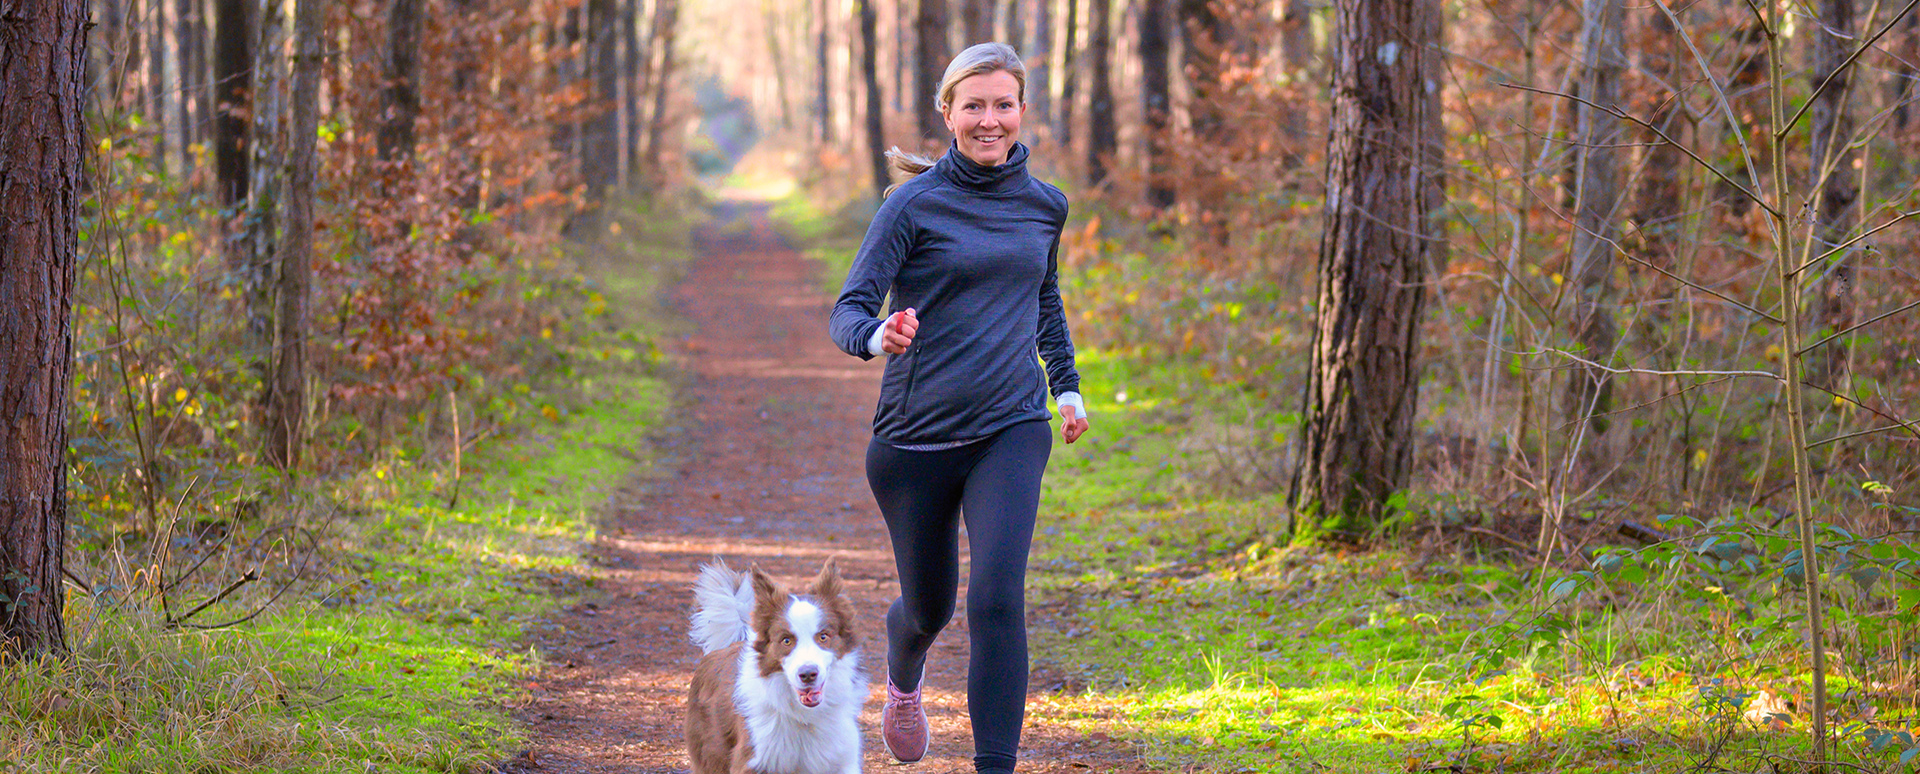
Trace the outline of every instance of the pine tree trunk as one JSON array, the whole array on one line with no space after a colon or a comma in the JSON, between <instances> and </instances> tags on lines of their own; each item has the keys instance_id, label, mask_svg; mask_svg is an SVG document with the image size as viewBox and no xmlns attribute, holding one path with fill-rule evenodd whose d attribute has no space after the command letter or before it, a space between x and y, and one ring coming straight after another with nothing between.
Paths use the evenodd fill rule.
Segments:
<instances>
[{"instance_id":1,"label":"pine tree trunk","mask_svg":"<svg viewBox=\"0 0 1920 774\"><path fill-rule=\"evenodd\" d=\"M917 117L922 139L926 141L936 141L943 138L944 124L937 106L938 91L946 66L953 55L948 42L948 0L919 0L916 22L917 67L914 93L907 99L907 104Z\"/></svg>"},{"instance_id":2,"label":"pine tree trunk","mask_svg":"<svg viewBox=\"0 0 1920 774\"><path fill-rule=\"evenodd\" d=\"M1221 143L1224 122L1218 101L1223 60L1228 54L1233 31L1213 9L1210 0L1180 0L1177 9L1185 39L1183 56L1192 96L1190 110L1192 128L1196 141L1212 147Z\"/></svg>"},{"instance_id":3,"label":"pine tree trunk","mask_svg":"<svg viewBox=\"0 0 1920 774\"><path fill-rule=\"evenodd\" d=\"M249 0L213 0L215 12L214 50L213 154L218 198L224 208L236 209L248 199L250 181L247 107L251 102L252 82L252 25Z\"/></svg>"},{"instance_id":4,"label":"pine tree trunk","mask_svg":"<svg viewBox=\"0 0 1920 774\"><path fill-rule=\"evenodd\" d=\"M653 101L644 168L656 174L661 168L665 136L669 122L668 105L674 68L674 52L679 11L679 0L658 0L654 40L660 50L660 59L653 85Z\"/></svg>"},{"instance_id":5,"label":"pine tree trunk","mask_svg":"<svg viewBox=\"0 0 1920 774\"><path fill-rule=\"evenodd\" d=\"M1682 220L1681 173L1689 163L1681 151L1649 129L1639 133L1647 154L1641 165L1640 184L1633 196L1633 222L1644 243L1649 260L1670 266L1675 234ZM1656 84L1676 84L1675 77L1684 70L1686 52L1677 35L1673 23L1665 13L1656 8L1648 13L1646 22L1652 33L1643 37L1656 43L1655 49L1642 55L1643 66ZM1656 96L1657 107L1646 117L1649 123L1677 141L1684 141L1682 134L1685 112L1676 109L1677 100L1662 94Z\"/></svg>"},{"instance_id":6,"label":"pine tree trunk","mask_svg":"<svg viewBox=\"0 0 1920 774\"><path fill-rule=\"evenodd\" d=\"M1609 306L1614 247L1619 216L1619 151L1624 139L1621 122L1597 106L1614 106L1620 101L1620 80L1625 61L1622 46L1623 0L1586 0L1583 8L1581 100L1575 107L1577 145L1574 149L1575 213L1569 281L1575 294L1571 329L1586 359L1604 363L1612 359L1618 329ZM1605 415L1611 411L1612 379L1610 373L1591 366L1573 370L1567 418L1578 422L1590 419L1594 433L1604 433L1609 425Z\"/></svg>"},{"instance_id":7,"label":"pine tree trunk","mask_svg":"<svg viewBox=\"0 0 1920 774\"><path fill-rule=\"evenodd\" d=\"M643 53L638 28L642 0L621 0L619 13L623 60L621 71L622 91L621 120L621 185L631 189L639 178L638 170L639 130L640 125L639 96L643 87L640 77Z\"/></svg>"},{"instance_id":8,"label":"pine tree trunk","mask_svg":"<svg viewBox=\"0 0 1920 774\"><path fill-rule=\"evenodd\" d=\"M314 205L317 164L315 148L318 123L318 96L321 77L324 0L296 0L294 38L296 52L292 75L291 118L288 134L288 181L285 243L276 271L274 292L276 312L272 376L266 397L266 460L284 471L300 464L306 406L306 350L309 314L309 288L314 242Z\"/></svg>"},{"instance_id":9,"label":"pine tree trunk","mask_svg":"<svg viewBox=\"0 0 1920 774\"><path fill-rule=\"evenodd\" d=\"M865 129L876 197L883 195L889 183L888 165L885 155L886 141L883 123L885 107L881 92L878 69L877 52L879 47L878 22L874 0L859 0L859 22L862 42L861 63L865 93Z\"/></svg>"},{"instance_id":10,"label":"pine tree trunk","mask_svg":"<svg viewBox=\"0 0 1920 774\"><path fill-rule=\"evenodd\" d=\"M813 30L816 36L815 55L815 99L814 116L815 140L823 146L835 142L830 80L829 53L830 46L829 37L829 0L815 0L812 4Z\"/></svg>"},{"instance_id":11,"label":"pine tree trunk","mask_svg":"<svg viewBox=\"0 0 1920 774\"><path fill-rule=\"evenodd\" d=\"M176 0L175 13L176 60L179 76L176 102L177 112L176 121L179 131L179 157L183 173L192 171L196 160L190 146L199 141L201 121L196 109L200 102L200 74L197 67L201 63L198 0Z\"/></svg>"},{"instance_id":12,"label":"pine tree trunk","mask_svg":"<svg viewBox=\"0 0 1920 774\"><path fill-rule=\"evenodd\" d=\"M993 0L959 0L962 8L964 38L962 48L993 40Z\"/></svg>"},{"instance_id":13,"label":"pine tree trunk","mask_svg":"<svg viewBox=\"0 0 1920 774\"><path fill-rule=\"evenodd\" d=\"M1145 0L1139 22L1139 49L1143 72L1142 90L1146 128L1145 142L1148 180L1147 203L1157 209L1164 209L1174 204L1174 191L1170 184L1171 173L1166 158L1171 139L1168 135L1170 119L1170 90L1168 16L1167 0Z\"/></svg>"},{"instance_id":14,"label":"pine tree trunk","mask_svg":"<svg viewBox=\"0 0 1920 774\"><path fill-rule=\"evenodd\" d=\"M1811 104L1811 140L1812 189L1820 192L1814 227L1814 251L1821 254L1846 241L1858 227L1856 152L1848 148L1853 132L1853 119L1849 105L1854 70L1846 62L1857 39L1854 0L1820 0L1820 23L1807 27L1814 40L1815 60L1810 78L1813 89L1827 83ZM1829 259L1812 312L1816 342L1825 335L1845 329L1854 324L1854 250L1844 250ZM1844 336L1826 344L1808 360L1808 381L1838 390L1845 377L1848 349Z\"/></svg>"},{"instance_id":15,"label":"pine tree trunk","mask_svg":"<svg viewBox=\"0 0 1920 774\"><path fill-rule=\"evenodd\" d=\"M1058 106L1059 122L1059 142L1064 150L1073 146L1073 120L1076 107L1077 88L1079 77L1080 50L1076 44L1076 40L1079 23L1079 6L1082 0L1065 0L1066 14L1063 32L1064 37L1061 60L1061 92Z\"/></svg>"},{"instance_id":16,"label":"pine tree trunk","mask_svg":"<svg viewBox=\"0 0 1920 774\"><path fill-rule=\"evenodd\" d=\"M146 12L143 26L147 41L146 48L148 57L147 83L150 100L145 106L143 112L152 125L153 139L153 160L158 168L164 169L168 160L171 107L170 103L175 95L166 82L166 36L168 28L167 3L162 0L147 0Z\"/></svg>"},{"instance_id":17,"label":"pine tree trunk","mask_svg":"<svg viewBox=\"0 0 1920 774\"><path fill-rule=\"evenodd\" d=\"M9 6L0 34L0 156L0 266L0 297L7 299L0 313L0 404L7 414L0 423L0 568L0 659L65 653L63 566L67 518L66 467L68 394L73 356L71 317L82 197L83 149L87 147L82 98L87 67L85 0L49 0Z\"/></svg>"},{"instance_id":18,"label":"pine tree trunk","mask_svg":"<svg viewBox=\"0 0 1920 774\"><path fill-rule=\"evenodd\" d=\"M388 34L383 73L386 82L382 95L382 114L376 137L376 154L381 161L404 164L412 159L416 144L416 126L421 107L420 82L420 54L424 0L390 0L388 20Z\"/></svg>"},{"instance_id":19,"label":"pine tree trunk","mask_svg":"<svg viewBox=\"0 0 1920 774\"><path fill-rule=\"evenodd\" d=\"M1089 0L1090 30L1087 54L1091 63L1088 121L1089 125L1089 142L1087 158L1088 186L1100 187L1108 178L1108 165L1113 161L1117 146L1117 129L1115 125L1111 70L1113 49L1111 17L1111 0Z\"/></svg>"},{"instance_id":20,"label":"pine tree trunk","mask_svg":"<svg viewBox=\"0 0 1920 774\"><path fill-rule=\"evenodd\" d=\"M1439 97L1423 88L1438 54L1440 21L1438 0L1338 0L1327 182L1309 382L1303 398L1300 450L1290 488L1296 531L1312 520L1323 530L1345 538L1362 538L1382 527L1410 480L1418 383L1418 329L1423 311L1428 264L1444 237L1436 217L1443 203L1434 112L1440 110Z\"/></svg>"},{"instance_id":21,"label":"pine tree trunk","mask_svg":"<svg viewBox=\"0 0 1920 774\"><path fill-rule=\"evenodd\" d=\"M583 128L582 156L589 195L595 201L603 201L607 191L616 185L619 167L619 100L618 17L615 0L587 0L585 38L588 47L587 62L593 81L594 111Z\"/></svg>"},{"instance_id":22,"label":"pine tree trunk","mask_svg":"<svg viewBox=\"0 0 1920 774\"><path fill-rule=\"evenodd\" d=\"M1044 126L1052 126L1051 78L1053 69L1051 65L1052 10L1055 0L1033 0L1035 11L1035 26L1029 52L1024 52L1029 71L1028 99L1034 119Z\"/></svg>"},{"instance_id":23,"label":"pine tree trunk","mask_svg":"<svg viewBox=\"0 0 1920 774\"><path fill-rule=\"evenodd\" d=\"M1020 0L1007 0L1000 15L1005 31L1004 39L1017 52L1027 56L1027 18L1022 12ZM1029 67L1029 80L1031 77L1031 68Z\"/></svg>"}]
</instances>

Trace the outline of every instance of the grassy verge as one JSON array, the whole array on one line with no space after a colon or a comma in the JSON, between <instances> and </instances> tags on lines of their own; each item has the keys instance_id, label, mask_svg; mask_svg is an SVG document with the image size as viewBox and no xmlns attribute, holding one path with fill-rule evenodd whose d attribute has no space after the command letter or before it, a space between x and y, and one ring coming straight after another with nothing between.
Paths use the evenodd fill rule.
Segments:
<instances>
[{"instance_id":1,"label":"grassy verge","mask_svg":"<svg viewBox=\"0 0 1920 774\"><path fill-rule=\"evenodd\" d=\"M483 771L524 745L506 709L520 695L516 680L538 666L541 654L523 644L552 611L591 584L578 559L581 545L592 538L594 512L613 490L649 464L635 444L663 415L671 391L649 368L658 352L644 336L655 291L685 257L685 222L656 213L617 219L627 234L579 258L589 290L586 331L554 338L561 371L498 384L486 410L517 419L469 445L458 466L446 456L399 447L343 478L311 484L299 500L266 508L250 522L219 526L238 539L182 527L173 563L150 569L91 554L75 560L84 575L117 581L69 591L70 658L0 666L0 771L226 772L257 771ZM275 604L244 624L207 630L164 623L251 568L263 577L188 621L210 624L244 616L283 586ZM152 577L176 578L196 556L215 554L217 545L228 546L192 581L160 592Z\"/></svg>"},{"instance_id":2,"label":"grassy verge","mask_svg":"<svg viewBox=\"0 0 1920 774\"><path fill-rule=\"evenodd\" d=\"M1741 560L1787 546L1791 536L1674 519L1665 527L1693 532L1707 547L1603 548L1590 571L1550 568L1472 550L1435 527L1364 552L1290 543L1283 508L1273 495L1225 496L1204 483L1223 457L1206 451L1223 437L1194 416L1235 405L1237 391L1186 378L1177 366L1140 364L1089 350L1080 361L1095 430L1079 445L1055 450L1035 556L1036 607L1052 623L1035 634L1036 659L1079 690L1061 709L1089 730L1134 737L1150 760L1168 769L1237 772L1374 772L1429 771L1592 772L1793 769L1809 748L1799 707L1809 688L1793 610L1797 592L1761 561ZM1835 667L1838 702L1836 759L1872 770L1893 770L1914 710L1893 682L1840 675L1909 675L1905 669L1866 663ZM1843 652L1877 654L1913 632L1888 593L1837 578L1834 601L1855 624L1840 630ZM1711 550L1713 535L1744 549ZM1423 513L1417 523L1441 524L1442 517Z\"/></svg>"}]
</instances>

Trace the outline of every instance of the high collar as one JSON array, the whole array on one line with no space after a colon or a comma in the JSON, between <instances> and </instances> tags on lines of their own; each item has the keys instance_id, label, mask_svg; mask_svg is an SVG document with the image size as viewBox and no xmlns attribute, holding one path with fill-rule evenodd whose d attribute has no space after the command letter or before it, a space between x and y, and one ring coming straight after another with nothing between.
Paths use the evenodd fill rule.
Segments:
<instances>
[{"instance_id":1,"label":"high collar","mask_svg":"<svg viewBox=\"0 0 1920 774\"><path fill-rule=\"evenodd\" d=\"M1027 164L1030 150L1024 144L1016 141L1012 147L1005 162L997 166L989 167L978 164L957 150L957 141L951 144L946 154L937 162L936 167L948 179L960 187L985 193L1004 193L1018 190L1028 182Z\"/></svg>"}]
</instances>

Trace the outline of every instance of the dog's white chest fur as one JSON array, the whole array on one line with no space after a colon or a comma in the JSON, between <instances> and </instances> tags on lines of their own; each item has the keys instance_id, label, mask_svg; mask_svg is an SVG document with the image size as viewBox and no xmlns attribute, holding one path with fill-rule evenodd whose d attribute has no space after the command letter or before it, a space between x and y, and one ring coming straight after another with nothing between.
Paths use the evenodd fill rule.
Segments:
<instances>
[{"instance_id":1,"label":"dog's white chest fur","mask_svg":"<svg viewBox=\"0 0 1920 774\"><path fill-rule=\"evenodd\" d=\"M822 671L822 701L817 707L807 707L799 701L785 671L764 677L758 674L758 654L750 647L742 648L734 696L737 709L745 722L754 753L749 765L753 771L786 774L858 774L861 769L861 735L856 721L869 691L857 650L840 657L811 645L809 636L801 640L808 643L788 657L788 662L804 656L812 660L825 660ZM796 602L785 611L794 632L815 633L822 624L822 610L808 602Z\"/></svg>"}]
</instances>

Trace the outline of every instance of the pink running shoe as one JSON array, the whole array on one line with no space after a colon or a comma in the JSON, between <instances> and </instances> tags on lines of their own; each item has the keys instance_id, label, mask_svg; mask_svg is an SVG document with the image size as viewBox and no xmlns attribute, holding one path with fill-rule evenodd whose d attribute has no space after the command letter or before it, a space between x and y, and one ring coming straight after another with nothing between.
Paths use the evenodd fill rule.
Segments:
<instances>
[{"instance_id":1,"label":"pink running shoe","mask_svg":"<svg viewBox=\"0 0 1920 774\"><path fill-rule=\"evenodd\" d=\"M921 703L921 688L907 693L900 692L889 679L887 687L888 696L882 712L882 740L889 754L902 763L919 762L925 755L928 745L928 730L926 718Z\"/></svg>"}]
</instances>

